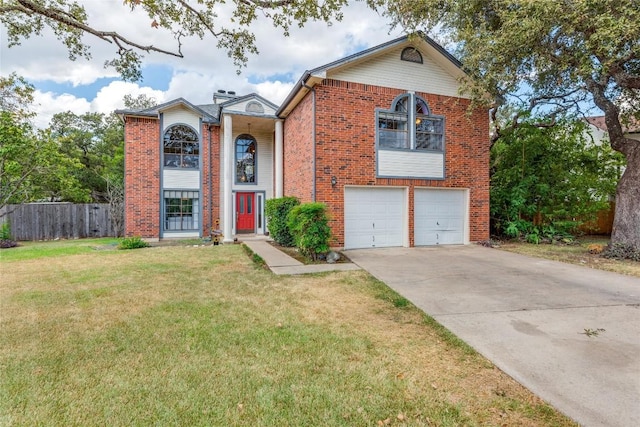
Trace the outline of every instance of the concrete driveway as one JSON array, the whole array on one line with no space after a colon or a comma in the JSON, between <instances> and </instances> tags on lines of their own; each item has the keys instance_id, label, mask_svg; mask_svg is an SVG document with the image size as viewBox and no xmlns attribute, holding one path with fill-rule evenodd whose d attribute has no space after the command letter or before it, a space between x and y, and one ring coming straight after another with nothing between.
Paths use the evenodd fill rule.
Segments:
<instances>
[{"instance_id":1,"label":"concrete driveway","mask_svg":"<svg viewBox=\"0 0 640 427\"><path fill-rule=\"evenodd\" d=\"M424 248L395 248L352 250L344 252L354 262L394 289L489 359L498 367L572 419L585 426L640 426L640 279L547 260L538 259L478 246L451 246Z\"/></svg>"}]
</instances>

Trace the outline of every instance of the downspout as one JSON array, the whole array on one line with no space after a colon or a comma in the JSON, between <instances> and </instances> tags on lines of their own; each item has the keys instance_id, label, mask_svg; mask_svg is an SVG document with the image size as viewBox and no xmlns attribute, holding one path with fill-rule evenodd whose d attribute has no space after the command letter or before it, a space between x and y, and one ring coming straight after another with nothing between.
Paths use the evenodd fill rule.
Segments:
<instances>
[{"instance_id":1,"label":"downspout","mask_svg":"<svg viewBox=\"0 0 640 427\"><path fill-rule=\"evenodd\" d=\"M307 85L305 81L300 85L312 93L312 113L313 117L312 122L312 139L313 149L312 168L313 172L312 187L312 201L315 202L316 200L316 155L317 157L316 148L316 95L315 88Z\"/></svg>"}]
</instances>

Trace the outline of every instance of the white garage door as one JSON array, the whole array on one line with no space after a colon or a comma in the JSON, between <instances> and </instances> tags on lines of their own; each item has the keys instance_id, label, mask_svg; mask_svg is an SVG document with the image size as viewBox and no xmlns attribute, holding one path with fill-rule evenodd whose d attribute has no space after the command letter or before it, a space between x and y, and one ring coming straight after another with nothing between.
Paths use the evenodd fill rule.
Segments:
<instances>
[{"instance_id":1,"label":"white garage door","mask_svg":"<svg viewBox=\"0 0 640 427\"><path fill-rule=\"evenodd\" d=\"M414 198L414 244L418 246L444 244L465 244L466 203L466 190L415 189Z\"/></svg>"},{"instance_id":2,"label":"white garage door","mask_svg":"<svg viewBox=\"0 0 640 427\"><path fill-rule=\"evenodd\" d=\"M345 208L344 212L345 230L345 249L403 246L404 242L404 222L406 205L405 198L405 190L401 188L355 188L345 187Z\"/></svg>"}]
</instances>

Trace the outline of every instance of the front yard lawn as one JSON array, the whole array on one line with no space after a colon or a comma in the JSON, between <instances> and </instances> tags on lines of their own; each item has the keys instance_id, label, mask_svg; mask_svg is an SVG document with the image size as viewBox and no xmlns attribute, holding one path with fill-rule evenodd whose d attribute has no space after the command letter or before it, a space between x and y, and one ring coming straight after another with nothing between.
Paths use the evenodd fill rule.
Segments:
<instances>
[{"instance_id":1,"label":"front yard lawn","mask_svg":"<svg viewBox=\"0 0 640 427\"><path fill-rule=\"evenodd\" d=\"M239 245L211 246L166 246L124 251L112 250L113 241L29 243L0 253L0 425L110 425L258 426L495 425L575 425L409 304L397 304L402 299L363 271L300 276L278 276L252 263Z\"/></svg>"}]
</instances>

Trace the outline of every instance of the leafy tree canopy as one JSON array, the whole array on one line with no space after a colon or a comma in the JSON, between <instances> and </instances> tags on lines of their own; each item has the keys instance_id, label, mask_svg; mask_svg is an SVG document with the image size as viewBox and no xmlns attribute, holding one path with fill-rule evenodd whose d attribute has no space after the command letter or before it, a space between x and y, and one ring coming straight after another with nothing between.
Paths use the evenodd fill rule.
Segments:
<instances>
[{"instance_id":1,"label":"leafy tree canopy","mask_svg":"<svg viewBox=\"0 0 640 427\"><path fill-rule=\"evenodd\" d=\"M625 127L634 125L634 119L640 119L640 10L638 0L396 0L367 0L369 5L386 13L394 22L410 31L424 30L428 33L437 33L453 42L469 76L463 86L475 101L490 106L495 130L492 142L528 121L532 114L541 118L535 125L551 127L561 115L582 113L586 102L594 104L604 112L611 147L625 155L627 167L618 185L616 199L616 210L612 240L640 247L640 140L629 137ZM505 106L511 106L509 118L502 123L496 118Z\"/></svg>"},{"instance_id":2,"label":"leafy tree canopy","mask_svg":"<svg viewBox=\"0 0 640 427\"><path fill-rule=\"evenodd\" d=\"M176 41L173 47L161 47L140 43L134 39L134 35L121 34L108 28L99 28L89 20L83 2L72 0L2 0L0 4L0 21L7 29L9 47L19 45L21 41L35 35L39 35L48 27L67 48L71 61L80 58L91 58L90 46L82 37L88 35L114 45L115 57L104 65L114 67L125 80L133 81L141 79L141 63L144 53L156 52L183 58L182 45L186 38L212 36L217 40L217 48L226 50L237 67L245 66L249 55L258 53L250 26L259 19L268 19L287 36L292 25L302 26L311 20L329 22L342 20L341 8L347 5L348 0L200 0L196 1L180 0L123 0L123 10L114 13L142 10L148 15L150 26L171 33ZM221 18L221 10L225 7L231 7L231 18Z\"/></svg>"},{"instance_id":3,"label":"leafy tree canopy","mask_svg":"<svg viewBox=\"0 0 640 427\"><path fill-rule=\"evenodd\" d=\"M492 169L491 180L491 212L493 231L512 236L534 232L534 237L539 236L544 229L568 230L577 226L581 222L591 220L598 211L608 208L608 203L615 190L622 168L622 156L605 143L594 141L588 135L586 122L578 119L562 119L557 125L549 128L536 126L525 122L517 128L507 132L493 145L491 152Z\"/></svg>"}]
</instances>

